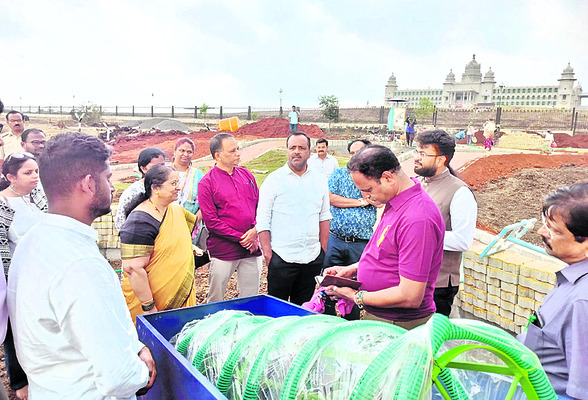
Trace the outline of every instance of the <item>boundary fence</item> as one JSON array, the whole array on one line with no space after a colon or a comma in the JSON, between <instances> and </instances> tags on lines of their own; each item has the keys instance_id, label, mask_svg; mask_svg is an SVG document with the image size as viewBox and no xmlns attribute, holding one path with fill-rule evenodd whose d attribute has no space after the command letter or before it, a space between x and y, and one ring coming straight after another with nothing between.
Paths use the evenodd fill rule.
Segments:
<instances>
[{"instance_id":1,"label":"boundary fence","mask_svg":"<svg viewBox=\"0 0 588 400\"><path fill-rule=\"evenodd\" d=\"M588 110L538 109L512 108L495 107L484 109L468 109L436 108L434 112L419 120L420 124L437 126L453 129L464 129L470 122L476 127L481 127L486 120L493 118L503 129L528 130L546 130L567 131L573 134L588 134ZM127 117L217 119L227 118L236 116L243 120L252 120L271 117L287 116L290 108L252 107L209 106L205 113L201 112L201 107L197 106L142 107L136 106L95 106L102 115L107 116ZM340 108L338 122L342 124L355 124L386 125L389 108L382 107ZM79 110L79 107L65 106L5 106L6 110L14 109L27 114L50 114L69 116L74 109ZM312 108L301 108L300 123L325 123L329 122L320 109ZM415 116L414 108L407 107L407 115Z\"/></svg>"}]
</instances>

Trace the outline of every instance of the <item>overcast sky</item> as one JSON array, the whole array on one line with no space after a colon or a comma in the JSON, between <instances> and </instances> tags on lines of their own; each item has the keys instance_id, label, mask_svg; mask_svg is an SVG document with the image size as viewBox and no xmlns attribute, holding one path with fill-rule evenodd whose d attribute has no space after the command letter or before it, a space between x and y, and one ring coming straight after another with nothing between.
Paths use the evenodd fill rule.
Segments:
<instances>
[{"instance_id":1,"label":"overcast sky","mask_svg":"<svg viewBox=\"0 0 588 400\"><path fill-rule=\"evenodd\" d=\"M291 1L265 0L207 1L193 0L96 0L92 1L42 0L0 0L0 98L7 105L64 105L93 103L107 106L192 105L279 107L281 89L284 106L317 107L319 95L336 95L343 106L382 105L385 85L391 73L395 74L399 88L441 88L448 71L452 68L458 81L474 52L484 74L491 66L497 82L507 85L556 85L562 71L570 61L579 80L588 91L588 0L569 0L419 1L373 0Z\"/></svg>"}]
</instances>

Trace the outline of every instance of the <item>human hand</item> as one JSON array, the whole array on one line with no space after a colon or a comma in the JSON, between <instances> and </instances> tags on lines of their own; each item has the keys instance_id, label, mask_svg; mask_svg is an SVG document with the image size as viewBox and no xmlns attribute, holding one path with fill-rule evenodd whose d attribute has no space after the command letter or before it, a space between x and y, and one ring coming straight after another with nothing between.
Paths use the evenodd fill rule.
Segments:
<instances>
[{"instance_id":1,"label":"human hand","mask_svg":"<svg viewBox=\"0 0 588 400\"><path fill-rule=\"evenodd\" d=\"M342 298L354 301L354 297L357 290L347 287L340 287L332 285L325 288L324 292L329 296L336 299L340 299Z\"/></svg>"},{"instance_id":2,"label":"human hand","mask_svg":"<svg viewBox=\"0 0 588 400\"><path fill-rule=\"evenodd\" d=\"M354 278L356 274L356 267L352 266L333 266L328 268L324 269L323 274L323 276L329 275L333 275L348 278Z\"/></svg>"},{"instance_id":3,"label":"human hand","mask_svg":"<svg viewBox=\"0 0 588 400\"><path fill-rule=\"evenodd\" d=\"M253 227L244 233L240 238L240 243L243 247L248 248L253 242L257 242L257 231L255 227Z\"/></svg>"},{"instance_id":4,"label":"human hand","mask_svg":"<svg viewBox=\"0 0 588 400\"><path fill-rule=\"evenodd\" d=\"M145 363L148 368L149 372L149 380L146 386L137 391L136 395L141 396L147 393L147 392L153 385L155 381L157 374L156 364L151 351L146 345L140 351L138 355L141 360Z\"/></svg>"}]
</instances>

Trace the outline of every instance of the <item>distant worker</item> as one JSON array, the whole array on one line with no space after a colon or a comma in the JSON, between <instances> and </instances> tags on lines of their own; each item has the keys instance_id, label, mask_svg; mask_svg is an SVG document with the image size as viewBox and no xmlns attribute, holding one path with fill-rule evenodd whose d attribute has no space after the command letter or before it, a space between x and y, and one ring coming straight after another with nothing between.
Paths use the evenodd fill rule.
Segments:
<instances>
[{"instance_id":1,"label":"distant worker","mask_svg":"<svg viewBox=\"0 0 588 400\"><path fill-rule=\"evenodd\" d=\"M210 152L216 162L214 167L203 176L198 185L199 201L204 223L208 230L207 250L210 254L208 303L223 300L229 280L235 271L237 272L239 297L257 295L259 291L262 266L262 255L258 242L256 226L256 213L259 200L259 192L255 178L249 170L238 166L240 162L239 146L233 135L226 133L219 133L210 140Z\"/></svg>"},{"instance_id":2,"label":"distant worker","mask_svg":"<svg viewBox=\"0 0 588 400\"><path fill-rule=\"evenodd\" d=\"M335 266L347 266L358 262L364 249L372 235L376 219L376 209L371 201L363 197L353 180L346 166L335 170L329 178L329 190L330 210L333 217L330 223L330 232L328 246L324 263L325 268ZM372 143L366 139L358 139L349 143L348 148L351 157L362 148ZM325 305L325 314L335 315L335 302L326 300ZM353 311L344 317L349 320L359 320L359 308L355 307Z\"/></svg>"},{"instance_id":3,"label":"distant worker","mask_svg":"<svg viewBox=\"0 0 588 400\"><path fill-rule=\"evenodd\" d=\"M257 228L264 257L268 266L268 294L299 305L311 299L315 288L315 276L320 274L322 269L329 236L329 221L331 217L327 181L316 171L308 167L307 161L310 156L310 138L304 133L295 131L287 139L287 164L270 174L260 188L260 197L257 215Z\"/></svg>"},{"instance_id":4,"label":"distant worker","mask_svg":"<svg viewBox=\"0 0 588 400\"><path fill-rule=\"evenodd\" d=\"M327 139L322 138L317 140L315 148L317 153L312 155L308 160L308 167L314 169L322 175L328 180L332 172L336 170L339 166L338 160L334 157L328 154L328 143Z\"/></svg>"},{"instance_id":5,"label":"distant worker","mask_svg":"<svg viewBox=\"0 0 588 400\"><path fill-rule=\"evenodd\" d=\"M536 353L556 393L576 399L588 400L588 364L585 359L588 352L588 341L585 336L588 331L588 181L556 190L545 199L542 210L543 224L537 233L542 237L545 251L569 265L555 274L557 282L554 289L547 295L543 303L531 318L527 330L517 337L522 343Z\"/></svg>"},{"instance_id":6,"label":"distant worker","mask_svg":"<svg viewBox=\"0 0 588 400\"><path fill-rule=\"evenodd\" d=\"M473 140L476 131L471 121L467 126L466 131L467 145L471 145L473 144Z\"/></svg>"},{"instance_id":7,"label":"distant worker","mask_svg":"<svg viewBox=\"0 0 588 400\"><path fill-rule=\"evenodd\" d=\"M477 202L467 184L458 178L449 164L455 153L455 140L443 130L430 130L419 134L416 138L417 146L415 151L414 172L422 177L422 186L438 206L445 221L445 232L443 250L443 261L435 287L434 296L437 312L449 316L455 296L459 290L462 253L469 250L473 242L477 218Z\"/></svg>"},{"instance_id":8,"label":"distant worker","mask_svg":"<svg viewBox=\"0 0 588 400\"><path fill-rule=\"evenodd\" d=\"M347 266L338 266L325 269L324 273L349 278L355 278L363 284L359 291L346 287L329 286L326 291L327 295L350 300L366 310L365 319L385 321L409 329L425 324L436 311L433 297L434 287L441 266L443 254L444 221L438 208L416 179L410 178L402 171L399 161L389 148L372 144L361 149L349 161L348 168L355 184L362 193L372 204L385 206L382 218L366 247L358 263Z\"/></svg>"},{"instance_id":9,"label":"distant worker","mask_svg":"<svg viewBox=\"0 0 588 400\"><path fill-rule=\"evenodd\" d=\"M297 127L299 119L300 114L297 110L295 106L292 106L292 111L290 111L289 116L288 114L290 120L289 129L290 132L297 131Z\"/></svg>"},{"instance_id":10,"label":"distant worker","mask_svg":"<svg viewBox=\"0 0 588 400\"><path fill-rule=\"evenodd\" d=\"M417 123L416 119L412 118L413 117L408 117L405 122L406 124L406 129L405 131L407 146L412 147L413 142L415 135L415 126Z\"/></svg>"},{"instance_id":11,"label":"distant worker","mask_svg":"<svg viewBox=\"0 0 588 400\"><path fill-rule=\"evenodd\" d=\"M6 115L7 124L10 129L10 131L3 133L0 137L0 150L3 159L6 159L7 156L13 153L23 152L22 151L21 141L22 142L21 136L24 130L24 115L20 112L11 109Z\"/></svg>"},{"instance_id":12,"label":"distant worker","mask_svg":"<svg viewBox=\"0 0 588 400\"><path fill-rule=\"evenodd\" d=\"M485 140L484 147L484 149L491 150L493 142L492 141L496 129L496 125L493 119L489 119L484 123L483 127Z\"/></svg>"}]
</instances>

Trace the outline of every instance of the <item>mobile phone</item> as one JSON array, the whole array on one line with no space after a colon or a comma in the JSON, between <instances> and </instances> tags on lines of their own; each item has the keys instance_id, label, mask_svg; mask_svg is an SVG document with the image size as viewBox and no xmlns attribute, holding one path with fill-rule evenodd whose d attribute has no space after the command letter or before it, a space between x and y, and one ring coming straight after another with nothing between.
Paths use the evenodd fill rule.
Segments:
<instances>
[{"instance_id":1,"label":"mobile phone","mask_svg":"<svg viewBox=\"0 0 588 400\"><path fill-rule=\"evenodd\" d=\"M333 275L327 275L325 276L315 276L315 279L319 286L327 287L332 285L342 287L349 287L357 290L361 287L362 283L356 280L351 279L337 276Z\"/></svg>"}]
</instances>

